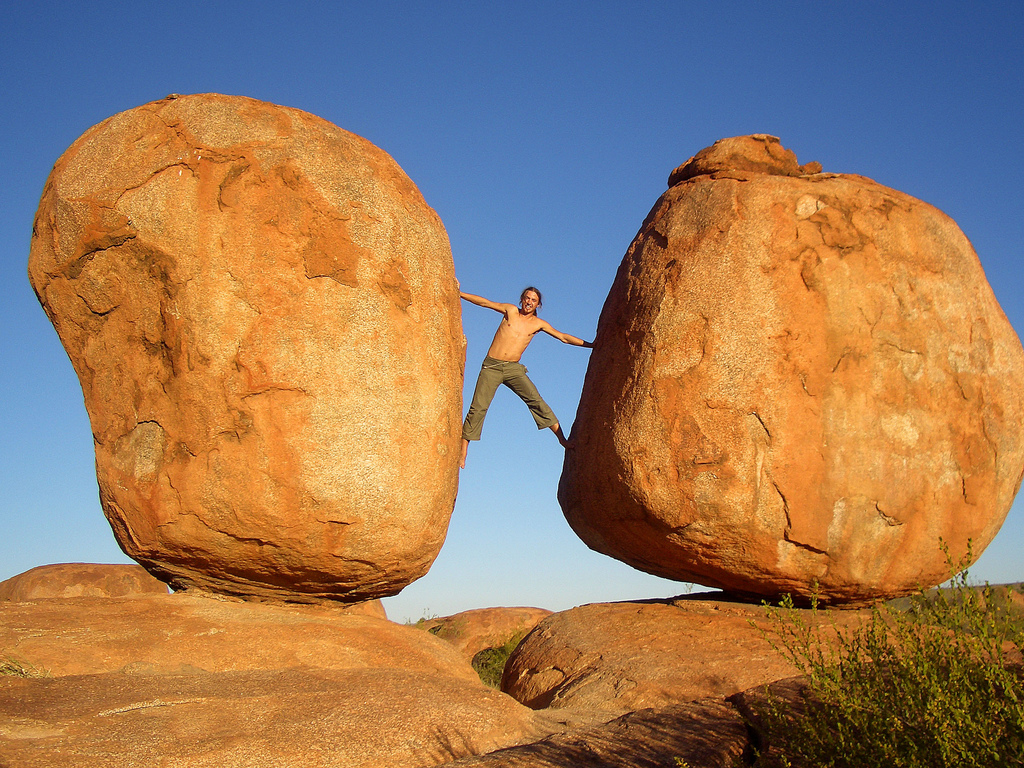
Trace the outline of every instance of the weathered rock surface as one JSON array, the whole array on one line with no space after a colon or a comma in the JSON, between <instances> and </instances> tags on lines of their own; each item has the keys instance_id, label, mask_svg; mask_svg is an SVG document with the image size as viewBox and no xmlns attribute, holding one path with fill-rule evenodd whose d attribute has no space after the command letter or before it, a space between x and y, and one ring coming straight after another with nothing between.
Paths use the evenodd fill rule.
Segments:
<instances>
[{"instance_id":1,"label":"weathered rock surface","mask_svg":"<svg viewBox=\"0 0 1024 768\"><path fill-rule=\"evenodd\" d=\"M591 604L554 614L540 623L514 651L506 666L501 689L531 708L564 708L627 711L669 705L714 696L724 696L795 674L797 670L775 651L761 633L772 628L765 607L721 600L719 593L677 598L673 600ZM840 625L861 621L860 611L845 611L832 618ZM813 621L809 611L801 611L806 621Z\"/></svg>"},{"instance_id":2,"label":"weathered rock surface","mask_svg":"<svg viewBox=\"0 0 1024 768\"><path fill-rule=\"evenodd\" d=\"M109 674L40 679L0 678L0 753L4 764L21 768L43 768L172 765L193 768L298 768L309 766L359 768L433 765L539 738L550 732L539 716L503 694L473 682L397 669L293 669L163 676Z\"/></svg>"},{"instance_id":3,"label":"weathered rock surface","mask_svg":"<svg viewBox=\"0 0 1024 768\"><path fill-rule=\"evenodd\" d=\"M950 218L919 200L859 176L818 173L819 167L802 166L774 138L761 135L722 140L678 168L623 259L603 310L558 493L567 520L588 546L655 575L756 595L819 593L824 600L852 603L903 594L949 578L940 538L958 559L971 539L976 558L996 534L1018 490L1024 470L1024 351L991 291L972 246Z\"/></svg>"},{"instance_id":4,"label":"weathered rock surface","mask_svg":"<svg viewBox=\"0 0 1024 768\"><path fill-rule=\"evenodd\" d=\"M612 702L576 691L559 698L558 709L534 712L507 695L484 687L457 649L426 631L351 613L358 608L336 604L301 605L204 598L186 593L115 598L57 598L0 603L0 644L5 660L16 659L51 677L0 678L0 761L13 767L149 765L155 760L186 766L426 766L455 761L460 765L661 766L680 756L691 765L728 766L752 749L744 722L729 702L713 698L637 711L612 720L628 698ZM715 644L715 634L704 625L686 634L679 621L661 614L671 603L635 603L619 614L576 609L582 622L599 622L614 635L632 621L636 626L634 662L621 664L629 642L604 643L609 666L589 671L601 688L614 673L625 676L646 665L650 677L670 673L670 663L652 654L655 628ZM728 618L710 617L704 601L697 601L690 620L732 624L735 636L747 627L736 611L750 606L722 606ZM721 653L749 654L743 638L735 638ZM750 653L748 663L764 666L762 658ZM647 700L670 701L672 696L650 696ZM562 658L568 666L574 660L562 648Z\"/></svg>"},{"instance_id":5,"label":"weathered rock surface","mask_svg":"<svg viewBox=\"0 0 1024 768\"><path fill-rule=\"evenodd\" d=\"M465 611L451 616L424 621L420 627L455 646L467 660L471 660L480 651L502 645L515 635L525 635L552 612L544 609L528 607L495 607Z\"/></svg>"},{"instance_id":6,"label":"weathered rock surface","mask_svg":"<svg viewBox=\"0 0 1024 768\"><path fill-rule=\"evenodd\" d=\"M95 597L128 597L142 595L168 595L167 584L156 579L138 565L126 564L103 564L69 563L40 566L0 582L0 601L21 601L54 598Z\"/></svg>"},{"instance_id":7,"label":"weathered rock surface","mask_svg":"<svg viewBox=\"0 0 1024 768\"><path fill-rule=\"evenodd\" d=\"M53 676L82 675L112 672L143 674L269 670L298 667L333 669L389 667L479 683L476 673L453 647L425 632L346 609L339 605L283 605L212 599L183 594L126 598L79 598L0 603L0 652Z\"/></svg>"},{"instance_id":8,"label":"weathered rock surface","mask_svg":"<svg viewBox=\"0 0 1024 768\"><path fill-rule=\"evenodd\" d=\"M746 726L737 711L723 700L709 699L657 709L645 709L627 714L603 725L556 734L536 743L502 749L479 757L464 758L451 764L460 768L480 767L495 768L520 766L532 768L662 768L684 764L696 768L729 768L745 764L753 752Z\"/></svg>"},{"instance_id":9,"label":"weathered rock surface","mask_svg":"<svg viewBox=\"0 0 1024 768\"><path fill-rule=\"evenodd\" d=\"M427 571L444 539L457 488L464 338L450 246L441 222L394 160L369 142L310 114L245 98L209 94L168 98L115 115L89 130L58 159L44 190L33 230L29 277L80 378L92 426L102 506L122 548L156 576L178 587L297 600L325 597L354 602L391 595Z\"/></svg>"}]
</instances>

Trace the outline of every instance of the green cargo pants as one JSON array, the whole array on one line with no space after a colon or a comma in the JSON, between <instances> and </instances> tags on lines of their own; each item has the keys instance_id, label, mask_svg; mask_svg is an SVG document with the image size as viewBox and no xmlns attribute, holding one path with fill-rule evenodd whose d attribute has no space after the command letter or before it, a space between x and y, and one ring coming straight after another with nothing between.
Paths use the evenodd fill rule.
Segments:
<instances>
[{"instance_id":1,"label":"green cargo pants","mask_svg":"<svg viewBox=\"0 0 1024 768\"><path fill-rule=\"evenodd\" d=\"M547 428L557 424L558 420L550 408L540 396L535 386L528 376L526 367L520 363L500 360L488 356L484 358L470 407L464 422L462 437L471 441L480 439L484 418L498 386L502 384L506 385L522 399L529 408L539 429Z\"/></svg>"}]
</instances>

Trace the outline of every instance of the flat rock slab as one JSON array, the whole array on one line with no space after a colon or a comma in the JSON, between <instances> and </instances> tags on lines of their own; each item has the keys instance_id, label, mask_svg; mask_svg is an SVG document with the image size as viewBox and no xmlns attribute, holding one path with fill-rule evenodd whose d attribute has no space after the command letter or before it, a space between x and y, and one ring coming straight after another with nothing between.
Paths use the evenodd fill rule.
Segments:
<instances>
[{"instance_id":1,"label":"flat rock slab","mask_svg":"<svg viewBox=\"0 0 1024 768\"><path fill-rule=\"evenodd\" d=\"M535 710L548 707L624 711L663 706L714 696L725 696L798 673L761 634L772 627L764 607L695 596L669 600L585 605L547 617L514 651L505 668L501 689ZM859 611L830 612L830 616L840 625L860 621ZM809 611L800 612L810 621Z\"/></svg>"},{"instance_id":2,"label":"flat rock slab","mask_svg":"<svg viewBox=\"0 0 1024 768\"><path fill-rule=\"evenodd\" d=\"M630 713L600 726L556 734L536 743L504 749L482 756L458 760L451 765L462 768L662 768L679 765L677 759L694 768L733 768L752 752L748 734L743 720L734 708L720 698L700 701L656 709L646 709Z\"/></svg>"},{"instance_id":3,"label":"flat rock slab","mask_svg":"<svg viewBox=\"0 0 1024 768\"><path fill-rule=\"evenodd\" d=\"M287 605L234 601L177 594L128 598L51 599L28 602L0 602L0 652L53 676L78 675L120 671L155 674L281 669L291 667L345 668L388 667L478 682L476 674L457 650L426 632L378 618L351 613L338 604L314 605Z\"/></svg>"},{"instance_id":4,"label":"flat rock slab","mask_svg":"<svg viewBox=\"0 0 1024 768\"><path fill-rule=\"evenodd\" d=\"M228 672L178 676L137 676L111 674L42 679L0 679L0 763L11 768L140 768L161 765L195 768L330 768L395 768L434 765L536 739L551 733L535 713L481 684L403 670L295 670Z\"/></svg>"},{"instance_id":5,"label":"flat rock slab","mask_svg":"<svg viewBox=\"0 0 1024 768\"><path fill-rule=\"evenodd\" d=\"M140 566L132 564L107 564L69 563L39 566L0 582L0 601L19 601L53 598L94 597L127 597L139 595L168 595L168 586L152 576Z\"/></svg>"}]
</instances>

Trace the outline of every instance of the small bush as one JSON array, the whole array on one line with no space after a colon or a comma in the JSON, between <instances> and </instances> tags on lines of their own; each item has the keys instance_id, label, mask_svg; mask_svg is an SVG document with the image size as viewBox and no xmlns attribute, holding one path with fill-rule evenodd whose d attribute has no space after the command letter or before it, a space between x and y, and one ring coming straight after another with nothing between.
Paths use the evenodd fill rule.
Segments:
<instances>
[{"instance_id":1,"label":"small bush","mask_svg":"<svg viewBox=\"0 0 1024 768\"><path fill-rule=\"evenodd\" d=\"M1013 592L968 587L966 570L960 570L947 589L914 595L905 611L878 605L858 628L842 629L814 614L808 622L787 597L778 608L768 608L775 627L768 635L775 648L810 678L802 714L796 717L781 701L771 699L758 713L770 751L759 758L759 766L891 766L901 768L1003 767L1024 765L1024 695L1020 667L1009 663L1016 648L1024 648L1024 637L1019 613L1012 611Z\"/></svg>"},{"instance_id":2,"label":"small bush","mask_svg":"<svg viewBox=\"0 0 1024 768\"><path fill-rule=\"evenodd\" d=\"M406 626L410 626L419 629L426 629L428 623L438 619L437 614L432 614L425 609L422 616L414 622L410 619L406 619L405 624Z\"/></svg>"},{"instance_id":3,"label":"small bush","mask_svg":"<svg viewBox=\"0 0 1024 768\"><path fill-rule=\"evenodd\" d=\"M455 640L462 636L465 631L465 620L460 618L450 618L442 619L436 624L428 628L427 631L435 636L445 640Z\"/></svg>"},{"instance_id":4,"label":"small bush","mask_svg":"<svg viewBox=\"0 0 1024 768\"><path fill-rule=\"evenodd\" d=\"M14 657L7 656L0 659L0 676L9 676L26 678L47 677L50 675L46 670L42 670L27 662L25 662Z\"/></svg>"},{"instance_id":5,"label":"small bush","mask_svg":"<svg viewBox=\"0 0 1024 768\"><path fill-rule=\"evenodd\" d=\"M525 636L525 632L520 632L511 636L501 645L482 650L475 654L471 662L473 667L477 672L482 682L486 685L493 688L500 688L503 672L509 657Z\"/></svg>"}]
</instances>

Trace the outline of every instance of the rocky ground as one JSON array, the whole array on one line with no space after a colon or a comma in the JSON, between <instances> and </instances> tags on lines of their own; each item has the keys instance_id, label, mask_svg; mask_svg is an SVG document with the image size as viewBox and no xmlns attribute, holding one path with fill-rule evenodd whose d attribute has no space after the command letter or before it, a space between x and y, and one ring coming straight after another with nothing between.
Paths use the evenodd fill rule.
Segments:
<instances>
[{"instance_id":1,"label":"rocky ground","mask_svg":"<svg viewBox=\"0 0 1024 768\"><path fill-rule=\"evenodd\" d=\"M734 758L751 752L751 736L731 695L794 673L760 636L765 621L762 608L705 596L659 601L591 605L560 613L527 608L487 608L408 627L386 620L378 602L355 606L266 603L184 593L169 594L138 566L45 566L0 584L0 654L16 674L0 676L0 764L7 767L94 766L427 766L455 762L460 765L668 766L677 755L693 765L731 765ZM468 662L476 652L530 631L509 662L504 692L484 687Z\"/></svg>"}]
</instances>

